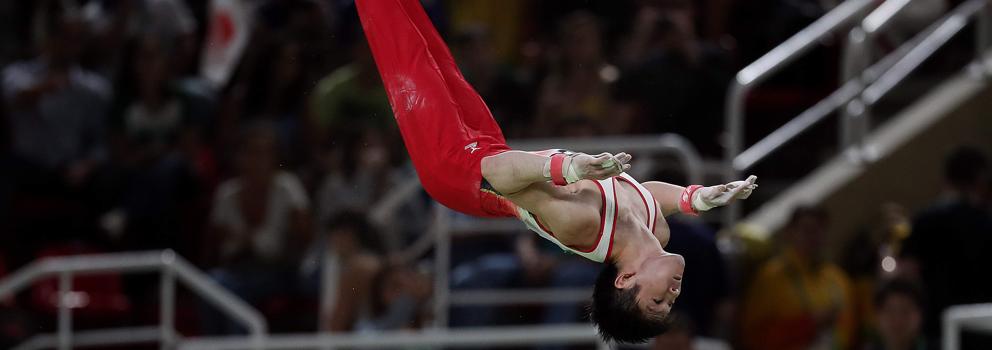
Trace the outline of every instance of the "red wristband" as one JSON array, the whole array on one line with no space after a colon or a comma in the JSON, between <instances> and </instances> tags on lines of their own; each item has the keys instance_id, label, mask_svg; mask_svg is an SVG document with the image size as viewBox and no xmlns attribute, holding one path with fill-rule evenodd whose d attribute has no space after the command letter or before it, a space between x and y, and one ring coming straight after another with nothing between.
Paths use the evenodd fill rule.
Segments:
<instances>
[{"instance_id":1,"label":"red wristband","mask_svg":"<svg viewBox=\"0 0 992 350\"><path fill-rule=\"evenodd\" d=\"M566 155L561 153L553 154L550 161L550 175L552 180L554 184L560 186L564 186L568 184L563 174L563 165L564 161L567 157Z\"/></svg>"},{"instance_id":2,"label":"red wristband","mask_svg":"<svg viewBox=\"0 0 992 350\"><path fill-rule=\"evenodd\" d=\"M704 186L698 185L692 185L685 188L680 197L679 204L680 211L685 214L694 216L698 215L698 211L693 208L692 203L693 194L699 189Z\"/></svg>"}]
</instances>

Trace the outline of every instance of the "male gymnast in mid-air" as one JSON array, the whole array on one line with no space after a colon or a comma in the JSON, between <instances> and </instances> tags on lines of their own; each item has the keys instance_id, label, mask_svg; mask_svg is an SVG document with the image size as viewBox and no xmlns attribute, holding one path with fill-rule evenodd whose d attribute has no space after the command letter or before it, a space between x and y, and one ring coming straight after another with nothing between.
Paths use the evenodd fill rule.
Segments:
<instances>
[{"instance_id":1,"label":"male gymnast in mid-air","mask_svg":"<svg viewBox=\"0 0 992 350\"><path fill-rule=\"evenodd\" d=\"M592 155L555 150L532 152L512 150L507 146L501 131L482 99L464 79L448 49L417 0L357 0L360 19L385 87L404 142L424 188L434 199L453 210L480 217L518 217L530 229L565 250L605 265L594 287L591 315L603 339L630 343L643 342L663 332L666 318L680 292L684 262L682 256L664 251L671 235L664 217L679 212L692 215L748 197L756 185L756 177L711 187L693 186L683 187L661 182L639 182L623 172L630 168L631 156L625 153Z\"/></svg>"}]
</instances>

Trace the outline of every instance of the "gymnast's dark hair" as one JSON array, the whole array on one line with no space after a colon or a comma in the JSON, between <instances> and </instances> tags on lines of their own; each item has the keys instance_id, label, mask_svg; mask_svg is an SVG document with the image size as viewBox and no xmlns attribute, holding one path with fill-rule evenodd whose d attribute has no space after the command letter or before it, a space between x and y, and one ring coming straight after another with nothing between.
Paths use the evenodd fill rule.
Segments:
<instances>
[{"instance_id":1,"label":"gymnast's dark hair","mask_svg":"<svg viewBox=\"0 0 992 350\"><path fill-rule=\"evenodd\" d=\"M645 314L637 305L636 296L640 289L639 285L625 289L615 287L614 282L619 272L615 263L608 260L598 276L594 288L592 302L590 306L590 318L597 326L600 335L605 342L613 341L625 343L643 343L654 337L667 331L669 326L666 320L666 315Z\"/></svg>"}]
</instances>

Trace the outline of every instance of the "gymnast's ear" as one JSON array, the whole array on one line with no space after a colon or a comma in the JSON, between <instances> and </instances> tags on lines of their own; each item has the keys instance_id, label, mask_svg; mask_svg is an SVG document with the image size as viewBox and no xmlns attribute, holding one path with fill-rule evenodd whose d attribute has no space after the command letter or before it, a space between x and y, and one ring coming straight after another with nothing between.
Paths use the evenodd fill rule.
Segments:
<instances>
[{"instance_id":1,"label":"gymnast's ear","mask_svg":"<svg viewBox=\"0 0 992 350\"><path fill-rule=\"evenodd\" d=\"M617 275L614 282L614 286L619 289L625 289L634 285L634 280L635 272L620 272L622 273L617 273Z\"/></svg>"}]
</instances>

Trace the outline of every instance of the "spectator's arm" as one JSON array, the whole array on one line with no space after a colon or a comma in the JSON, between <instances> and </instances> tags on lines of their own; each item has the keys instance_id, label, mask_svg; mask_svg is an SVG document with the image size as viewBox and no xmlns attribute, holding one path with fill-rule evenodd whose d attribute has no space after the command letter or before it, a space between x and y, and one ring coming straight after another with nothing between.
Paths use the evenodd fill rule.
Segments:
<instances>
[{"instance_id":1,"label":"spectator's arm","mask_svg":"<svg viewBox=\"0 0 992 350\"><path fill-rule=\"evenodd\" d=\"M278 180L286 192L290 206L290 210L288 219L290 234L291 249L295 252L302 252L307 246L312 238L312 232L310 202L308 197L302 184L296 176L288 173L280 175Z\"/></svg>"},{"instance_id":2,"label":"spectator's arm","mask_svg":"<svg viewBox=\"0 0 992 350\"><path fill-rule=\"evenodd\" d=\"M226 182L219 186L214 196L208 224L208 241L204 246L203 256L208 262L219 263L231 260L244 253L248 244L247 235L231 231L232 223L238 215L235 202L236 193L233 182Z\"/></svg>"},{"instance_id":3,"label":"spectator's arm","mask_svg":"<svg viewBox=\"0 0 992 350\"><path fill-rule=\"evenodd\" d=\"M835 284L839 289L839 293L841 293L843 298L840 302L838 314L834 326L836 333L836 340L841 348L851 348L856 334L858 325L853 292L849 281L842 271L836 270L832 273L834 276Z\"/></svg>"},{"instance_id":4,"label":"spectator's arm","mask_svg":"<svg viewBox=\"0 0 992 350\"><path fill-rule=\"evenodd\" d=\"M337 285L337 298L334 309L328 317L328 331L335 332L344 332L352 330L363 305L369 303L369 298L373 297L371 287L372 281L382 268L378 259L370 255L360 255L353 260L349 265L340 276Z\"/></svg>"}]
</instances>

